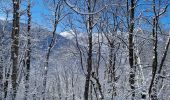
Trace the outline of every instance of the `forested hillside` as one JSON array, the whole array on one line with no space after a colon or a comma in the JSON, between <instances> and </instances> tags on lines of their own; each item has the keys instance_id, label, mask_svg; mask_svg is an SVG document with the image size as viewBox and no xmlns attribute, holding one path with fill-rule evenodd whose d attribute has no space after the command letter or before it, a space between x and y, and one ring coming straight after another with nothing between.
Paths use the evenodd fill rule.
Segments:
<instances>
[{"instance_id":1,"label":"forested hillside","mask_svg":"<svg viewBox=\"0 0 170 100\"><path fill-rule=\"evenodd\" d=\"M170 0L0 0L0 100L170 100L170 16Z\"/></svg>"}]
</instances>

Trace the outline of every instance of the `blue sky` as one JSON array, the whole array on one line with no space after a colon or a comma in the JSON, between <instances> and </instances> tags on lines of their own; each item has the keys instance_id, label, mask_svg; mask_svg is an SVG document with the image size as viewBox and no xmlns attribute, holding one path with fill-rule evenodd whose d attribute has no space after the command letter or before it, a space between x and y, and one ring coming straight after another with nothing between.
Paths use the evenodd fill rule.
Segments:
<instances>
[{"instance_id":1,"label":"blue sky","mask_svg":"<svg viewBox=\"0 0 170 100\"><path fill-rule=\"evenodd\" d=\"M44 15L47 15L48 17L52 14L47 10L47 5L46 5L48 2L48 0L31 0L34 2L32 3L33 5L31 9L32 16L32 20L33 22L38 24L41 25L41 26L46 28L50 30L52 29L51 26L52 28L51 24L52 25L49 21ZM61 26L62 27L61 23L60 25L59 23L57 30L57 32L61 32L62 30Z\"/></svg>"},{"instance_id":2,"label":"blue sky","mask_svg":"<svg viewBox=\"0 0 170 100\"><path fill-rule=\"evenodd\" d=\"M33 22L35 22L39 24L44 26L44 25L47 21L45 19L42 15L44 14L48 14L48 13L45 7L44 8L44 3L42 2L47 1L49 0L33 0L34 4L33 2L34 5L32 9L32 14L33 20L32 18ZM161 23L166 24L168 24L166 23L170 24L170 7L168 7L167 16L162 18L161 21ZM164 27L164 28L167 27L165 28L170 28L169 26L170 26L170 25Z\"/></svg>"},{"instance_id":3,"label":"blue sky","mask_svg":"<svg viewBox=\"0 0 170 100\"><path fill-rule=\"evenodd\" d=\"M43 0L30 0L33 2L31 3L32 5L31 11L32 15L32 21L39 24L43 24L43 19L42 15L43 13L47 13L47 10L45 10L44 6L42 1L45 1ZM27 3L28 2L22 2L21 5L21 9L26 9ZM0 18L3 19L5 18L5 14L1 13L0 14ZM22 22L24 22L25 18L26 17L22 16L21 21ZM11 4L5 5L6 3L6 2L2 5L5 6L9 6ZM13 0L9 0L9 4L10 2L11 1ZM9 19L11 19L11 15L12 16L11 14Z\"/></svg>"},{"instance_id":4,"label":"blue sky","mask_svg":"<svg viewBox=\"0 0 170 100\"><path fill-rule=\"evenodd\" d=\"M41 25L43 25L45 22L45 17L44 19L43 14L48 13L44 6L44 2L43 4L42 0L33 0L33 4L32 2L33 6L31 9L32 17L32 21Z\"/></svg>"}]
</instances>

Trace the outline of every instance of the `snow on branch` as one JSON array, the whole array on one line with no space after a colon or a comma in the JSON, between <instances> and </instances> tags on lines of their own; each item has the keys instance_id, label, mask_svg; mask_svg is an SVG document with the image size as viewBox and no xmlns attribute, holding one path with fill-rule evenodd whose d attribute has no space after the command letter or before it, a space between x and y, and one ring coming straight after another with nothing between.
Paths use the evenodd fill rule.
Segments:
<instances>
[{"instance_id":1,"label":"snow on branch","mask_svg":"<svg viewBox=\"0 0 170 100\"><path fill-rule=\"evenodd\" d=\"M93 15L98 13L105 9L109 6L122 6L118 4L113 4L105 5L100 9L94 12L88 13L90 12L84 12L80 11L77 7L74 6L76 5L73 5L66 0L64 0L67 5L73 10L79 14L86 15ZM123 6L124 6L124 5L123 4Z\"/></svg>"},{"instance_id":2,"label":"snow on branch","mask_svg":"<svg viewBox=\"0 0 170 100\"><path fill-rule=\"evenodd\" d=\"M89 13L90 12L80 12L82 11L78 10L77 6L76 8L75 5L70 4L67 0L64 0L67 5L73 10L78 13L84 15L93 15L98 13L106 8L108 6L105 6L99 10L98 11Z\"/></svg>"},{"instance_id":3,"label":"snow on branch","mask_svg":"<svg viewBox=\"0 0 170 100\"><path fill-rule=\"evenodd\" d=\"M160 16L166 12L169 5L168 3L168 5L166 5L164 9L163 7L158 15L159 16Z\"/></svg>"}]
</instances>

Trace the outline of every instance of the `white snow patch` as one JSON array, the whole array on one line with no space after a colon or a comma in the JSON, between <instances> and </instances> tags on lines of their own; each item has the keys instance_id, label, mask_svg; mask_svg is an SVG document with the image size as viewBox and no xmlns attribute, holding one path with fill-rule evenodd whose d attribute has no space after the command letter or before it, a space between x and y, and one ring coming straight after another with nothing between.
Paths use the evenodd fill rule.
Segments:
<instances>
[{"instance_id":1,"label":"white snow patch","mask_svg":"<svg viewBox=\"0 0 170 100\"><path fill-rule=\"evenodd\" d=\"M72 31L66 31L59 33L60 35L68 39L71 39L75 37L75 33L71 30Z\"/></svg>"}]
</instances>

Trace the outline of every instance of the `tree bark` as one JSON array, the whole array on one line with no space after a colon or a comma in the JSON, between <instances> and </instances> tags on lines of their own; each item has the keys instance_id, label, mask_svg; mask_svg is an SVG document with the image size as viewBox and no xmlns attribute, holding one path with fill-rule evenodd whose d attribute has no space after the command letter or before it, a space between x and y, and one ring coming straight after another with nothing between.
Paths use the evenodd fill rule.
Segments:
<instances>
[{"instance_id":1,"label":"tree bark","mask_svg":"<svg viewBox=\"0 0 170 100\"><path fill-rule=\"evenodd\" d=\"M3 98L3 92L4 94L3 89L3 67L4 69L3 64L3 50L2 47L3 49L2 45L3 47L2 41L2 37L3 39L2 34L1 32L0 34L0 100L4 99Z\"/></svg>"},{"instance_id":2,"label":"tree bark","mask_svg":"<svg viewBox=\"0 0 170 100\"><path fill-rule=\"evenodd\" d=\"M149 88L149 95L151 99L152 100L158 100L157 95L157 90L155 82L156 75L158 63L158 57L157 46L158 42L157 44L158 40L157 34L158 28L158 17L156 11L155 0L153 0L153 10L154 14L153 23L152 33L153 41L153 54L152 69L152 77L151 82Z\"/></svg>"},{"instance_id":3,"label":"tree bark","mask_svg":"<svg viewBox=\"0 0 170 100\"><path fill-rule=\"evenodd\" d=\"M19 27L20 29L19 25L20 21L19 22L20 17L19 12L19 5L20 1L18 0L13 0L13 22L12 37L11 35L12 39L11 52L12 68L12 73L11 77L12 83L12 88L13 92L12 95L12 99L15 100L16 95L17 91L17 84L18 68L18 61L19 45L19 29L20 31Z\"/></svg>"},{"instance_id":4,"label":"tree bark","mask_svg":"<svg viewBox=\"0 0 170 100\"><path fill-rule=\"evenodd\" d=\"M116 83L116 75L115 71L116 57L116 53L115 55L113 51L114 47L114 42L111 41L109 44L109 72L110 76L109 74L110 80L110 81L112 84L112 92L113 90L112 94L112 98L117 95L116 90L115 81Z\"/></svg>"},{"instance_id":5,"label":"tree bark","mask_svg":"<svg viewBox=\"0 0 170 100\"><path fill-rule=\"evenodd\" d=\"M27 27L27 46L25 56L24 62L25 70L25 98L23 99L27 100L28 93L29 87L29 81L30 67L30 63L31 53L30 55L31 51L31 45L30 36L31 22L31 16L30 9L31 7L30 0L28 0L27 13L28 20L27 21L28 26Z\"/></svg>"},{"instance_id":6,"label":"tree bark","mask_svg":"<svg viewBox=\"0 0 170 100\"><path fill-rule=\"evenodd\" d=\"M133 38L134 24L134 19L135 21L134 17L135 11L134 13L135 5L135 0L131 0L130 5L130 13L129 17L130 15L129 30L129 60L130 70L130 74L129 81L132 94L132 98L130 99L134 100L135 98L135 72L134 59L134 55L133 51L134 53L133 42Z\"/></svg>"},{"instance_id":7,"label":"tree bark","mask_svg":"<svg viewBox=\"0 0 170 100\"><path fill-rule=\"evenodd\" d=\"M88 15L87 27L88 37L88 51L87 66L87 71L85 84L84 99L84 100L88 100L89 96L88 98L89 94L88 96L89 92L89 89L91 76L92 66L92 31L93 27L92 26L93 22L92 17L94 15ZM87 4L88 2L88 11L90 14L91 10L91 0L88 0Z\"/></svg>"}]
</instances>

